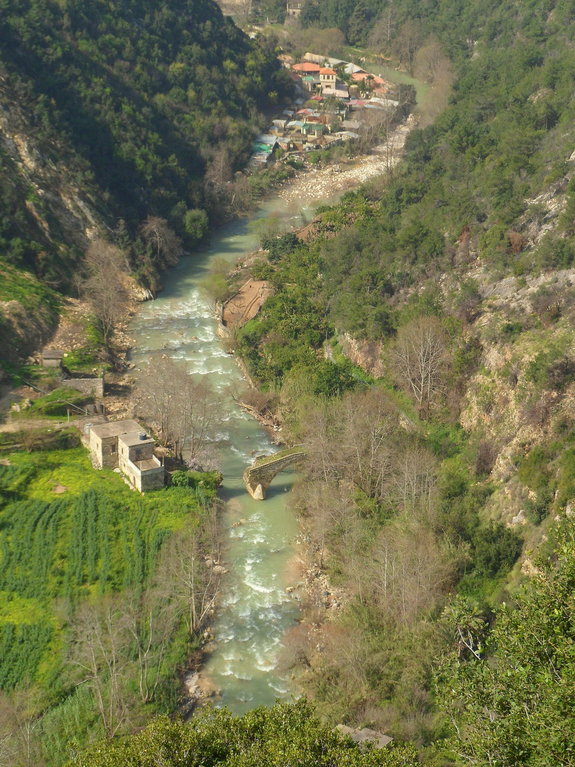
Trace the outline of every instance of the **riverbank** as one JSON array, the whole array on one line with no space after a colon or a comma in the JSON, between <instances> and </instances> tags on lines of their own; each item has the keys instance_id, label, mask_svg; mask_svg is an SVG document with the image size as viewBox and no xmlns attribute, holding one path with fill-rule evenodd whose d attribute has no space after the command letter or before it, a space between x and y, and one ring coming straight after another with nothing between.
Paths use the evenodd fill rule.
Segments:
<instances>
[{"instance_id":1,"label":"riverbank","mask_svg":"<svg viewBox=\"0 0 575 767\"><path fill-rule=\"evenodd\" d=\"M298 536L288 568L293 584L287 591L299 604L298 620L284 635L281 665L289 671L293 686L299 686L298 679L305 680L305 669L294 655L292 648L310 637L316 637L320 643L323 626L328 625L345 605L348 596L341 590L333 587L323 567L324 552L316 549L311 542L311 537L305 529L305 520L298 519ZM289 212L285 218L293 225L295 206L297 214L303 206L310 208L323 202L332 202L347 190L358 188L363 183L379 177L384 185L386 175L400 162L407 137L418 121L411 117L393 131L387 142L376 147L372 154L350 160L336 168L330 167L300 174L277 192L277 197ZM267 430L272 426L274 441L283 436L281 414L263 412L255 407L245 407L245 410ZM240 271L247 275L256 250L236 256L236 263L241 262ZM250 376L244 360L234 353L235 362L251 388L257 388ZM227 339L232 334L222 323L222 307L216 311L219 336ZM257 257L265 257L265 252L260 250ZM233 270L237 281L238 266ZM244 303L250 304L249 297L244 297ZM259 290L259 283L254 290Z\"/></svg>"},{"instance_id":2,"label":"riverbank","mask_svg":"<svg viewBox=\"0 0 575 767\"><path fill-rule=\"evenodd\" d=\"M289 205L297 204L301 207L312 204L322 204L375 178L390 172L400 162L407 136L417 125L417 118L410 114L407 119L391 132L389 138L384 142L373 147L370 153L362 155L319 169L308 169L298 172L292 180L278 190L278 196Z\"/></svg>"},{"instance_id":3,"label":"riverbank","mask_svg":"<svg viewBox=\"0 0 575 767\"><path fill-rule=\"evenodd\" d=\"M233 573L224 589L221 609L212 626L216 639L214 651L208 659L209 670L205 673L216 689L224 690L223 702L238 711L291 695L291 686L275 668L283 639L301 616L300 605L308 600L306 588L297 593L285 579L286 562L293 558L293 542L299 535L295 521L286 508L287 491L292 484L281 476L265 504L250 503L243 488L240 474L255 454L275 450L268 437L226 404L230 383L240 379L237 363L214 340L212 311L200 294L199 286L214 259L223 256L231 261L254 249L256 236L250 232L246 220L231 225L212 240L210 251L184 260L166 275L166 288L155 301L138 304L128 327L116 331L132 349L128 364L136 365L156 355L174 357L190 374L208 376L222 400L221 419L212 443L225 464L226 484L223 493L226 499L239 502L243 509L226 511L225 525L230 529L230 552L225 559ZM129 368L113 383L117 390L105 401L114 407L113 417L129 415L133 374ZM329 590L320 578L310 576L319 599ZM282 215L290 222L290 215L282 195L277 195ZM274 213L272 204L263 208L263 215ZM301 196L301 190L293 184L292 194ZM295 182L308 184L310 175ZM334 174L331 180L340 183ZM235 527L244 518L246 522Z\"/></svg>"}]
</instances>

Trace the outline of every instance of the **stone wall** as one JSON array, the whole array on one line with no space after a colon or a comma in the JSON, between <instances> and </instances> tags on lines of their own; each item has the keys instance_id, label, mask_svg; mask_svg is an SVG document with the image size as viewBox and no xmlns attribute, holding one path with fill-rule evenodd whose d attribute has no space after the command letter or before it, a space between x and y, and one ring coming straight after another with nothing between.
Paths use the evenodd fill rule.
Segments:
<instances>
[{"instance_id":1,"label":"stone wall","mask_svg":"<svg viewBox=\"0 0 575 767\"><path fill-rule=\"evenodd\" d=\"M104 379L102 375L101 377L87 378L67 378L63 380L63 385L81 392L87 395L93 396L97 398L103 398L104 392Z\"/></svg>"},{"instance_id":2,"label":"stone wall","mask_svg":"<svg viewBox=\"0 0 575 767\"><path fill-rule=\"evenodd\" d=\"M141 476L141 491L144 492L150 490L161 489L165 483L165 471L163 466L159 466L157 469L144 472Z\"/></svg>"}]
</instances>

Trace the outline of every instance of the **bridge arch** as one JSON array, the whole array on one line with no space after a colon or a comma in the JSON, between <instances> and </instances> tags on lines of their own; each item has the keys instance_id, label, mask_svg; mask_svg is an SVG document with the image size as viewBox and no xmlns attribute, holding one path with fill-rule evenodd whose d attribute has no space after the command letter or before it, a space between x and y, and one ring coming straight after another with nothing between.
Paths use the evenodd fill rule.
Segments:
<instances>
[{"instance_id":1,"label":"bridge arch","mask_svg":"<svg viewBox=\"0 0 575 767\"><path fill-rule=\"evenodd\" d=\"M308 454L303 446L297 446L285 450L281 450L270 456L267 456L256 459L253 464L244 471L243 477L247 490L252 497L257 500L264 500L267 489L277 474L281 471L300 462Z\"/></svg>"}]
</instances>

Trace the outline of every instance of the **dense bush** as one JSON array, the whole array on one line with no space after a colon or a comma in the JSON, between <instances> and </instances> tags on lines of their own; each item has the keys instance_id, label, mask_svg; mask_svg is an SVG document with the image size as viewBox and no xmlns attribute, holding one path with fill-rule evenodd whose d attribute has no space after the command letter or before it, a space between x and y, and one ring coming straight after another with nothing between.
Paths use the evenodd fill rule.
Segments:
<instances>
[{"instance_id":1,"label":"dense bush","mask_svg":"<svg viewBox=\"0 0 575 767\"><path fill-rule=\"evenodd\" d=\"M361 749L348 738L344 738L316 718L308 704L302 701L295 704L278 704L270 709L258 708L236 719L226 710L203 710L187 724L160 719L154 722L141 732L127 739L101 744L78 756L70 763L70 767L152 767L160 762L167 767L261 767L265 765L276 767L289 764L293 767L333 767L346 765L352 767L415 767L418 762L415 751L408 746L392 745L380 750Z\"/></svg>"},{"instance_id":2,"label":"dense bush","mask_svg":"<svg viewBox=\"0 0 575 767\"><path fill-rule=\"evenodd\" d=\"M223 477L221 473L217 471L201 472L203 471L189 471L179 470L171 473L171 485L178 487L201 488L212 490L216 490L223 481Z\"/></svg>"}]
</instances>

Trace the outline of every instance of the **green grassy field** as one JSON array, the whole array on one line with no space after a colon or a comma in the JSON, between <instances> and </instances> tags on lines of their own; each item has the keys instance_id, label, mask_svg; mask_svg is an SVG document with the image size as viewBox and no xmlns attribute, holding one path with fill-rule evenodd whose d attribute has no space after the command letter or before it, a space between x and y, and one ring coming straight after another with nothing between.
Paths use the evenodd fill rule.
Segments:
<instances>
[{"instance_id":1,"label":"green grassy field","mask_svg":"<svg viewBox=\"0 0 575 767\"><path fill-rule=\"evenodd\" d=\"M25 453L18 451L7 456L8 465L0 465L0 651L0 688L10 689L26 682L44 683L58 667L65 642L63 631L70 616L70 606L85 600L95 600L127 588L142 588L154 571L156 557L166 537L190 522L197 523L213 497L209 491L184 488L167 488L143 495L131 490L116 472L109 470L96 471L92 468L86 448Z\"/></svg>"}]
</instances>

